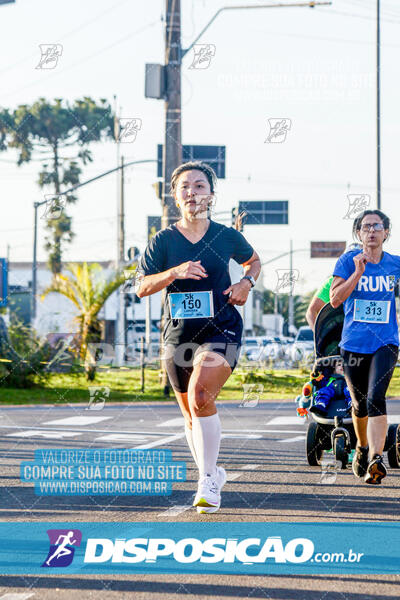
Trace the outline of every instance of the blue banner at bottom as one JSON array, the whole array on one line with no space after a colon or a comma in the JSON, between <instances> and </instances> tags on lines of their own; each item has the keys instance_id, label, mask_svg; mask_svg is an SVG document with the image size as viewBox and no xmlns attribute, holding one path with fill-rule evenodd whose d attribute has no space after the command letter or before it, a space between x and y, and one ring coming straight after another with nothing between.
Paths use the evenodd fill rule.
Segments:
<instances>
[{"instance_id":1,"label":"blue banner at bottom","mask_svg":"<svg viewBox=\"0 0 400 600\"><path fill-rule=\"evenodd\" d=\"M400 574L400 523L298 523L290 522L262 523L240 523L236 522L206 523L191 522L177 523L0 523L0 574L84 573L88 574L127 573L183 573L264 575L269 574Z\"/></svg>"}]
</instances>

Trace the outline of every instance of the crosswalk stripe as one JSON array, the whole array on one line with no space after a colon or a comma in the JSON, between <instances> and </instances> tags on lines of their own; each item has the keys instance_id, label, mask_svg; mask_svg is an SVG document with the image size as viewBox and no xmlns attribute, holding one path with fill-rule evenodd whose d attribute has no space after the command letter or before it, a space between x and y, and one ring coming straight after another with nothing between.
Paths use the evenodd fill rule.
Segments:
<instances>
[{"instance_id":1,"label":"crosswalk stripe","mask_svg":"<svg viewBox=\"0 0 400 600\"><path fill-rule=\"evenodd\" d=\"M144 441L148 439L146 436L135 434L128 433L124 434L117 433L115 434L111 434L105 435L95 438L95 441L101 441L116 442L121 441L121 442L125 441L130 442L140 441Z\"/></svg>"},{"instance_id":2,"label":"crosswalk stripe","mask_svg":"<svg viewBox=\"0 0 400 600\"><path fill-rule=\"evenodd\" d=\"M228 470L226 473L227 481L232 481L240 477L243 473L238 471L232 471L228 472Z\"/></svg>"},{"instance_id":3,"label":"crosswalk stripe","mask_svg":"<svg viewBox=\"0 0 400 600\"><path fill-rule=\"evenodd\" d=\"M306 439L306 436L304 435L300 435L302 436L297 436L285 439L279 440L277 440L277 442L284 443L293 443L302 440Z\"/></svg>"},{"instance_id":4,"label":"crosswalk stripe","mask_svg":"<svg viewBox=\"0 0 400 600\"><path fill-rule=\"evenodd\" d=\"M221 437L223 438L236 439L260 439L264 436L257 434L244 434L239 432L235 434L227 433L222 433Z\"/></svg>"},{"instance_id":5,"label":"crosswalk stripe","mask_svg":"<svg viewBox=\"0 0 400 600\"><path fill-rule=\"evenodd\" d=\"M299 418L298 416L278 416L267 422L267 425L300 425Z\"/></svg>"},{"instance_id":6,"label":"crosswalk stripe","mask_svg":"<svg viewBox=\"0 0 400 600\"><path fill-rule=\"evenodd\" d=\"M145 443L145 444L133 447L132 449L147 449L160 446L177 440L183 438L181 437L185 437L185 432L165 437L150 443Z\"/></svg>"},{"instance_id":7,"label":"crosswalk stripe","mask_svg":"<svg viewBox=\"0 0 400 600\"><path fill-rule=\"evenodd\" d=\"M27 600L36 594L34 593L36 592L32 592L26 593L28 592L17 593L9 592L4 595L0 596L0 600Z\"/></svg>"},{"instance_id":8,"label":"crosswalk stripe","mask_svg":"<svg viewBox=\"0 0 400 600\"><path fill-rule=\"evenodd\" d=\"M23 438L42 437L48 439L60 439L74 437L82 435L81 432L55 431L49 430L30 430L26 431L22 431L6 434L6 437L19 437Z\"/></svg>"},{"instance_id":9,"label":"crosswalk stripe","mask_svg":"<svg viewBox=\"0 0 400 600\"><path fill-rule=\"evenodd\" d=\"M161 517L176 516L194 507L191 506L193 505L175 505L163 512L158 514L157 516Z\"/></svg>"},{"instance_id":10,"label":"crosswalk stripe","mask_svg":"<svg viewBox=\"0 0 400 600\"><path fill-rule=\"evenodd\" d=\"M157 427L184 427L185 422L183 417L176 417L178 418L173 418L158 424L157 423Z\"/></svg>"},{"instance_id":11,"label":"crosswalk stripe","mask_svg":"<svg viewBox=\"0 0 400 600\"><path fill-rule=\"evenodd\" d=\"M114 417L104 416L73 416L74 417L63 418L45 422L42 424L47 425L88 425L98 423L102 421L108 420Z\"/></svg>"}]
</instances>

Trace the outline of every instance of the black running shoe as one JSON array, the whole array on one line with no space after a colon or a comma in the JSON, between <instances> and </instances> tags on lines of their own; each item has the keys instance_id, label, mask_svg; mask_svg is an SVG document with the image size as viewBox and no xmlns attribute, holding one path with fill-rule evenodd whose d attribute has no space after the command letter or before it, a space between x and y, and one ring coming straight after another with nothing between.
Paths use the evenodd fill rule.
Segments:
<instances>
[{"instance_id":1,"label":"black running shoe","mask_svg":"<svg viewBox=\"0 0 400 600\"><path fill-rule=\"evenodd\" d=\"M383 458L380 454L375 454L371 460L368 465L367 472L364 479L365 483L372 484L381 484L382 479L387 475L387 471L385 466L383 462Z\"/></svg>"},{"instance_id":2,"label":"black running shoe","mask_svg":"<svg viewBox=\"0 0 400 600\"><path fill-rule=\"evenodd\" d=\"M357 446L354 455L352 463L352 468L353 472L356 477L361 478L365 476L367 472L368 464L368 447Z\"/></svg>"}]
</instances>

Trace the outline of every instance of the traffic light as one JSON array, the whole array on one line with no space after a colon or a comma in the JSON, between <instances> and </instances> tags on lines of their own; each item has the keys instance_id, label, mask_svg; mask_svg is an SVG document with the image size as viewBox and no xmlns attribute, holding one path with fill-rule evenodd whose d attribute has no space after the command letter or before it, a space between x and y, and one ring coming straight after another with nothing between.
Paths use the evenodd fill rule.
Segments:
<instances>
[{"instance_id":1,"label":"traffic light","mask_svg":"<svg viewBox=\"0 0 400 600\"><path fill-rule=\"evenodd\" d=\"M236 218L238 214L238 207L233 207L231 211L231 226L234 227L235 225Z\"/></svg>"},{"instance_id":2,"label":"traffic light","mask_svg":"<svg viewBox=\"0 0 400 600\"><path fill-rule=\"evenodd\" d=\"M152 186L156 193L157 198L161 201L162 200L162 196L163 190L162 181L158 181L152 184Z\"/></svg>"}]
</instances>

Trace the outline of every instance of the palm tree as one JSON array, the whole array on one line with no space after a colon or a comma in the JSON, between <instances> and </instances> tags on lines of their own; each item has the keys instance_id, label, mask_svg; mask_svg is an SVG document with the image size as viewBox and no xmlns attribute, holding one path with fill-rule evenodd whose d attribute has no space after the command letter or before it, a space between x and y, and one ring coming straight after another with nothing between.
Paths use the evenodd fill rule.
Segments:
<instances>
[{"instance_id":1,"label":"palm tree","mask_svg":"<svg viewBox=\"0 0 400 600\"><path fill-rule=\"evenodd\" d=\"M79 324L80 344L79 357L84 362L86 377L91 381L95 379L96 365L95 357L87 344L101 342L101 331L98 313L112 293L122 285L126 280L124 273L118 272L106 280L102 275L103 269L98 263L90 264L85 263L70 263L65 267L72 275L55 274L50 286L46 288L41 297L42 301L49 292L56 292L62 294L72 302L76 308L78 313L74 320ZM136 265L130 265L129 270L135 271Z\"/></svg>"}]
</instances>

